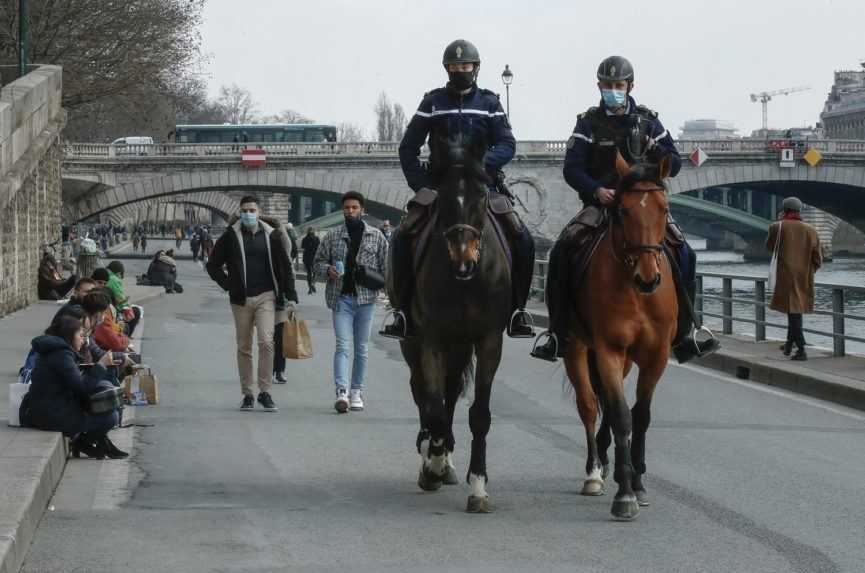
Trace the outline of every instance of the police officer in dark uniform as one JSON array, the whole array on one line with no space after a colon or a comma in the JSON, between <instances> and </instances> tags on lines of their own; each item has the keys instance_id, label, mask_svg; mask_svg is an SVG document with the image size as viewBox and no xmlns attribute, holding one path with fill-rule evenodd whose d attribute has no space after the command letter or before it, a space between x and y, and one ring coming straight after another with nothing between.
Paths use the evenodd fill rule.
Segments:
<instances>
[{"instance_id":1,"label":"police officer in dark uniform","mask_svg":"<svg viewBox=\"0 0 865 573\"><path fill-rule=\"evenodd\" d=\"M478 88L476 82L480 64L479 51L470 41L456 40L445 48L442 62L449 77L447 85L426 94L408 125L399 148L400 162L408 184L417 194L408 206L408 213L394 234L391 244L395 297L395 309L392 323L384 327L380 335L404 340L414 333L408 317L414 285L411 245L411 236L421 228L436 197L435 170L428 170L419 160L420 150L431 134L447 137L461 134L464 139L485 141L488 147L484 160L487 173L496 183L491 186L491 203L511 240L513 265L513 293L514 307L508 327L509 336L526 338L534 336L531 320L524 308L530 289L534 263L534 243L532 237L511 208L496 208L508 203L501 170L515 155L515 141L508 119L496 94L488 90ZM430 165L437 165L438 158L430 156Z\"/></svg>"},{"instance_id":2,"label":"police officer in dark uniform","mask_svg":"<svg viewBox=\"0 0 865 573\"><path fill-rule=\"evenodd\" d=\"M563 357L567 347L568 283L570 259L575 247L584 244L605 221L604 207L614 201L618 176L615 169L615 159L617 151L631 165L641 161L657 163L667 155L671 160L671 176L675 176L681 168L681 159L670 135L658 119L656 112L637 104L630 94L633 87L634 71L629 61L621 56L611 56L602 61L596 74L602 98L600 104L579 115L574 131L568 142L563 172L566 182L578 192L584 208L563 231L550 254L547 282L547 301L550 323L549 330L541 335L547 342L535 346L531 356L550 361ZM696 289L696 255L686 242L677 224L668 215L667 244L674 253L679 273L672 273L676 281L680 312L678 328L673 347L674 353L680 363L714 352L721 345L713 336L698 342L694 337L693 302Z\"/></svg>"}]
</instances>

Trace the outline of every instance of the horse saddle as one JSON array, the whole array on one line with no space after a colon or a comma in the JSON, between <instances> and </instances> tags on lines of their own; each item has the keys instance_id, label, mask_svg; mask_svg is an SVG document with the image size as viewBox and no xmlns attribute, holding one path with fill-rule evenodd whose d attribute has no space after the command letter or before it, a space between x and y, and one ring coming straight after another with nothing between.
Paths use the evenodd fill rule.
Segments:
<instances>
[{"instance_id":1,"label":"horse saddle","mask_svg":"<svg viewBox=\"0 0 865 573\"><path fill-rule=\"evenodd\" d=\"M569 263L570 272L569 281L572 292L577 290L581 285L588 272L589 266L601 242L608 232L610 225L610 220L606 215L606 210L599 210L602 215L596 226L584 226L581 232L577 232L573 238L574 242L571 251Z\"/></svg>"}]
</instances>

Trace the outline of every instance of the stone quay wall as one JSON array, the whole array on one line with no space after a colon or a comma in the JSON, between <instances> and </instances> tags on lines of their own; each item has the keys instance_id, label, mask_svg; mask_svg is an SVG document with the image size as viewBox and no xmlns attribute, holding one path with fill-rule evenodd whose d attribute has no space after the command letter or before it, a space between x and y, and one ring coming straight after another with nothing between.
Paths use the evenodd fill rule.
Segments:
<instances>
[{"instance_id":1,"label":"stone quay wall","mask_svg":"<svg viewBox=\"0 0 865 573\"><path fill-rule=\"evenodd\" d=\"M62 70L59 66L42 66L0 89L0 317L37 300L37 273L43 244L56 242L59 238L62 196L61 179L61 154L60 135L67 119L61 106Z\"/></svg>"}]
</instances>

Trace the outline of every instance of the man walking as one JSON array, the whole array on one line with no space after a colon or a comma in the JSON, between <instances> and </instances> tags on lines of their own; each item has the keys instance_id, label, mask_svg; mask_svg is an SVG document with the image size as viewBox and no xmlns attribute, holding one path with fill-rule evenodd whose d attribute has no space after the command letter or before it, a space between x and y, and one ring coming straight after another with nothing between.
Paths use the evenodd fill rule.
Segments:
<instances>
[{"instance_id":1,"label":"man walking","mask_svg":"<svg viewBox=\"0 0 865 573\"><path fill-rule=\"evenodd\" d=\"M345 223L330 231L322 242L315 257L315 273L326 280L326 305L332 310L336 342L334 361L334 378L336 389L336 400L334 406L338 413L344 413L349 410L360 411L364 410L363 392L368 353L368 342L377 293L383 285L372 285L372 280L359 278L374 273L384 276L387 258L388 244L380 230L366 224L361 218L364 212L364 196L358 192L350 191L342 196L342 205ZM354 357L351 375L350 396L348 391L349 379L349 347L353 340Z\"/></svg>"},{"instance_id":2,"label":"man walking","mask_svg":"<svg viewBox=\"0 0 865 573\"><path fill-rule=\"evenodd\" d=\"M252 337L254 327L258 343L258 365L257 369L258 401L265 411L272 412L278 410L270 394L274 356L275 311L286 308L292 313L297 297L289 256L280 238L271 225L259 220L259 209L256 197L246 196L240 201L240 220L228 228L218 240L206 265L207 272L215 282L229 294L236 332L238 370L243 398L240 408L243 412L254 410Z\"/></svg>"},{"instance_id":3,"label":"man walking","mask_svg":"<svg viewBox=\"0 0 865 573\"><path fill-rule=\"evenodd\" d=\"M312 294L316 292L316 286L315 288L316 278L314 268L315 257L320 243L320 238L316 235L314 227L309 227L306 235L301 242L301 248L303 252L303 262L306 272L308 287L308 294Z\"/></svg>"},{"instance_id":4,"label":"man walking","mask_svg":"<svg viewBox=\"0 0 865 573\"><path fill-rule=\"evenodd\" d=\"M772 224L769 228L766 246L771 253L777 249L777 260L776 283L770 305L771 309L788 315L788 329L786 342L782 349L785 355L790 356L794 343L798 349L791 360L802 361L807 360L803 330L803 314L812 312L814 304L814 274L822 263L822 254L818 235L815 229L801 220L802 201L795 197L789 197L783 200L783 216L781 221Z\"/></svg>"}]
</instances>

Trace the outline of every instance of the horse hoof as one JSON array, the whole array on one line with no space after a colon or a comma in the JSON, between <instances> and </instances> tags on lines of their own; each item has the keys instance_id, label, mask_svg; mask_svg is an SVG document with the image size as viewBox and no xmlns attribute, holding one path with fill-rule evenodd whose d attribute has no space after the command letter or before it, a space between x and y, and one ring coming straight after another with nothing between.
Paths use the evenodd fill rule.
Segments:
<instances>
[{"instance_id":1,"label":"horse hoof","mask_svg":"<svg viewBox=\"0 0 865 573\"><path fill-rule=\"evenodd\" d=\"M448 485L456 485L459 483L459 479L453 467L448 466L445 473L442 477L443 484Z\"/></svg>"},{"instance_id":2,"label":"horse hoof","mask_svg":"<svg viewBox=\"0 0 865 573\"><path fill-rule=\"evenodd\" d=\"M632 494L617 496L612 505L611 510L611 514L615 520L624 521L629 521L635 519L639 512L639 507L636 496Z\"/></svg>"},{"instance_id":3,"label":"horse hoof","mask_svg":"<svg viewBox=\"0 0 865 573\"><path fill-rule=\"evenodd\" d=\"M489 497L469 496L467 503L466 512L471 513L491 513L493 508L489 505Z\"/></svg>"},{"instance_id":4,"label":"horse hoof","mask_svg":"<svg viewBox=\"0 0 865 573\"><path fill-rule=\"evenodd\" d=\"M422 469L419 473L417 484L424 491L437 491L442 485L441 478L430 473L426 472Z\"/></svg>"},{"instance_id":5,"label":"horse hoof","mask_svg":"<svg viewBox=\"0 0 865 573\"><path fill-rule=\"evenodd\" d=\"M637 500L638 505L641 507L646 507L650 506L650 502L648 494L645 490L639 490L634 492Z\"/></svg>"},{"instance_id":6,"label":"horse hoof","mask_svg":"<svg viewBox=\"0 0 865 573\"><path fill-rule=\"evenodd\" d=\"M600 480L596 479L588 479L583 482L583 488L581 492L580 490L580 495L604 495L604 482Z\"/></svg>"}]
</instances>

